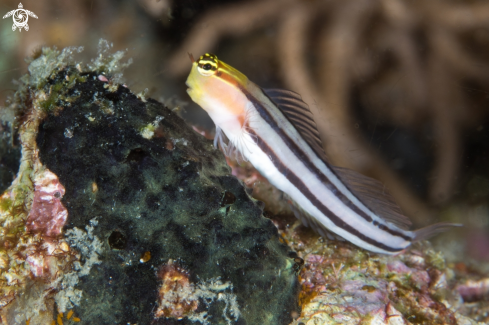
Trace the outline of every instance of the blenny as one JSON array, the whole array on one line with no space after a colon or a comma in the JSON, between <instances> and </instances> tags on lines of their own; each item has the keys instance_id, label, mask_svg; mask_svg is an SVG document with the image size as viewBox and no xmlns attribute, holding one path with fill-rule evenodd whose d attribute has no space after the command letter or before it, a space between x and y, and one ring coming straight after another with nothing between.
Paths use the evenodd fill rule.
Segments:
<instances>
[{"instance_id":1,"label":"blenny","mask_svg":"<svg viewBox=\"0 0 489 325\"><path fill-rule=\"evenodd\" d=\"M427 238L448 228L457 225L446 223L439 223L414 231L407 230L411 223L379 182L348 169L332 166L327 160L312 113L299 95L291 91L276 89L263 89L252 82L242 73L220 60L214 54L206 54L196 60L189 54L193 66L186 82L189 96L207 112L216 125L215 145L219 144L226 155L235 155L249 161L269 182L287 195L293 202L303 223L312 227L324 237L328 230L342 237L360 247L377 253L394 254L401 252L414 242Z\"/></svg>"}]
</instances>

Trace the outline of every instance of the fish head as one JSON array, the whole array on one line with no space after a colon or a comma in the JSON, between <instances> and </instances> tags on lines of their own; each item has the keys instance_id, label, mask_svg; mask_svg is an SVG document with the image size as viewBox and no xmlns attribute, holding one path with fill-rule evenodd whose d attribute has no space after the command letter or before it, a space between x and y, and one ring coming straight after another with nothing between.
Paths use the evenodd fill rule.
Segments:
<instances>
[{"instance_id":1,"label":"fish head","mask_svg":"<svg viewBox=\"0 0 489 325\"><path fill-rule=\"evenodd\" d=\"M194 60L192 56L190 55L192 62L192 67L189 75L186 81L186 85L190 88L186 89L188 93L193 100L198 103L198 99L204 95L207 87L212 83L213 76L217 73L218 67L218 61L217 56L207 53L201 56L198 60Z\"/></svg>"},{"instance_id":2,"label":"fish head","mask_svg":"<svg viewBox=\"0 0 489 325\"><path fill-rule=\"evenodd\" d=\"M209 113L215 122L218 117L244 115L245 99L240 89L248 87L248 78L242 73L225 63L219 60L216 55L212 54L206 53L197 60L192 60L192 67L189 75L186 81L188 87L187 92L191 98L196 103Z\"/></svg>"}]
</instances>

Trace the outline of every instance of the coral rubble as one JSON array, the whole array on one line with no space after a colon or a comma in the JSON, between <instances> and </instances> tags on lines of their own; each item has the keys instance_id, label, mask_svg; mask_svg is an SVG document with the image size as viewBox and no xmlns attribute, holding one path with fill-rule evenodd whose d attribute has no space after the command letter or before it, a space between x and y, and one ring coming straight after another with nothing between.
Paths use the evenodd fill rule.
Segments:
<instances>
[{"instance_id":1,"label":"coral rubble","mask_svg":"<svg viewBox=\"0 0 489 325\"><path fill-rule=\"evenodd\" d=\"M283 237L305 262L300 274L302 289L300 296L302 311L300 316L293 324L313 325L320 324L404 325L413 324L431 325L436 324L465 324L469 325L484 324L488 317L467 310L469 306L468 301L463 295L477 296L474 292L488 292L481 289L484 281L475 282L470 281L464 285L456 284L461 282L460 275L453 266L446 265L443 255L434 251L428 243L419 243L413 248L397 256L386 256L373 254L357 248L346 242L323 239L301 227L296 226L280 231ZM488 304L478 301L481 307ZM474 318L478 319L485 322L477 322Z\"/></svg>"},{"instance_id":2,"label":"coral rubble","mask_svg":"<svg viewBox=\"0 0 489 325\"><path fill-rule=\"evenodd\" d=\"M45 48L29 65L30 74L21 79L19 89L8 109L16 115L22 147L22 159L17 177L1 198L0 206L2 250L0 254L1 279L0 292L2 321L7 324L47 324L64 319L64 312L87 324L127 323L152 324L194 324L289 324L299 312L298 299L299 286L294 260L297 256L281 241L274 223L262 216L262 206L250 197L239 181L232 176L221 153L212 147L212 143L196 133L168 108L142 94L134 95L122 82L121 70L128 65L120 62L124 52L110 53L110 44L101 40L98 57L86 66L73 60L73 55L82 48L69 48L62 51Z\"/></svg>"}]
</instances>

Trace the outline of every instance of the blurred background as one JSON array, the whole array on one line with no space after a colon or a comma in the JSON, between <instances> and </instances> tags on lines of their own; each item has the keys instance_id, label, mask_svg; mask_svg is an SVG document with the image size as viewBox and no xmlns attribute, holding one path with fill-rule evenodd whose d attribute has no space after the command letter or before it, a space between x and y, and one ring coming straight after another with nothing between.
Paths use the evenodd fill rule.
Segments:
<instances>
[{"instance_id":1,"label":"blurred background","mask_svg":"<svg viewBox=\"0 0 489 325\"><path fill-rule=\"evenodd\" d=\"M184 83L191 66L187 53L199 56L209 51L244 73L253 81L264 88L286 88L301 94L313 112L328 156L335 165L351 168L382 181L417 227L440 221L460 222L466 226L438 237L433 241L451 260L489 270L489 1L423 0L244 0L238 1L204 0L23 0L23 8L35 13L39 19L28 17L29 31L12 31L12 17L0 20L0 104L12 96L16 88L13 82L28 71L24 60L42 46L84 46L86 50L77 57L86 63L95 56L98 39L103 38L114 44L114 50L127 50L127 58L133 58L134 62L125 72L126 85L135 93L147 89L149 96L179 110L179 114L198 130L212 138L213 126L206 113L189 100ZM249 185L266 183L247 166L234 164L234 172ZM256 195L268 204L272 215L288 214L278 207L261 190ZM18 8L19 0L0 0L0 16ZM14 150L0 151L0 168L18 159ZM10 181L15 172L11 171L4 179L4 185Z\"/></svg>"}]
</instances>

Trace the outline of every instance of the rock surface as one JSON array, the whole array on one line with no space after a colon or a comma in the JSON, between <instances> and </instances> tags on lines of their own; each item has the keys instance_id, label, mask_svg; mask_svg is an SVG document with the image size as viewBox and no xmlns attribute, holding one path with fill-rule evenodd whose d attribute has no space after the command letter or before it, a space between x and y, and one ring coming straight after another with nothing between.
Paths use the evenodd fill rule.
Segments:
<instances>
[{"instance_id":1,"label":"rock surface","mask_svg":"<svg viewBox=\"0 0 489 325\"><path fill-rule=\"evenodd\" d=\"M83 229L93 220L97 220L92 233L103 243L99 257L100 263L95 265L87 276L83 277L76 288L83 292L80 305L75 307L75 312L84 322L101 324L118 323L171 323L163 318L155 319L154 310L158 308L158 290L161 280L157 276L158 270L170 261L176 261L194 285L194 289L208 287L208 294L215 297L197 297L197 307L181 314L195 320L200 317L210 324L230 323L245 324L289 324L292 320L291 313L297 310L298 283L293 268L293 254L288 247L280 243L275 225L263 216L259 205L248 196L240 182L229 174L229 170L220 152L216 151L209 142L197 134L167 108L153 100L143 101L122 86L111 92L94 72L86 76L86 82L76 83L69 93L75 98L70 104L58 107L56 114L51 114L41 123L37 139L42 164L58 176L66 191L62 201L68 212L68 219L65 229ZM51 81L53 85L70 72L64 71ZM212 290L212 283L220 280L222 290ZM150 252L149 261L141 262L144 252ZM223 202L225 197L232 197L231 201Z\"/></svg>"},{"instance_id":2,"label":"rock surface","mask_svg":"<svg viewBox=\"0 0 489 325\"><path fill-rule=\"evenodd\" d=\"M20 160L20 145L12 143L14 138L11 134L11 128L7 125L2 125L0 122L0 193L6 190L11 183L14 178L17 171L18 171Z\"/></svg>"},{"instance_id":3,"label":"rock surface","mask_svg":"<svg viewBox=\"0 0 489 325\"><path fill-rule=\"evenodd\" d=\"M111 45L101 39L97 58L87 65L75 62L74 55L84 48L67 48L61 51L45 48L30 62L29 73L19 80L19 88L4 112L17 117L22 156L18 174L0 198L0 315L3 324L70 324L76 322L92 324L288 324L301 313L298 304L299 289L295 253L284 244L274 224L262 215L263 204L251 198L241 183L232 175L222 154L207 140L193 131L171 110L141 94L136 95L122 85L123 51L111 54Z\"/></svg>"}]
</instances>

